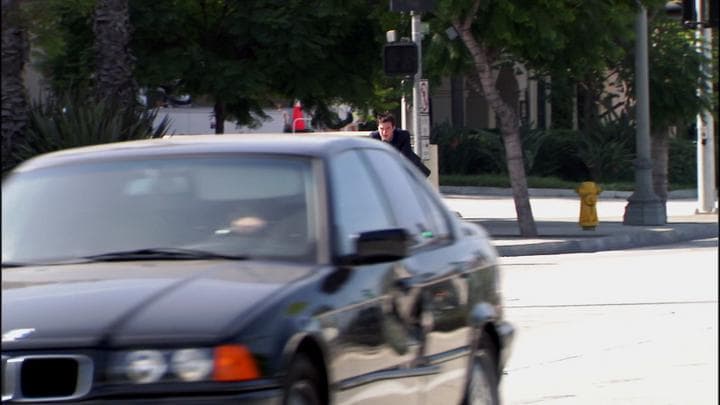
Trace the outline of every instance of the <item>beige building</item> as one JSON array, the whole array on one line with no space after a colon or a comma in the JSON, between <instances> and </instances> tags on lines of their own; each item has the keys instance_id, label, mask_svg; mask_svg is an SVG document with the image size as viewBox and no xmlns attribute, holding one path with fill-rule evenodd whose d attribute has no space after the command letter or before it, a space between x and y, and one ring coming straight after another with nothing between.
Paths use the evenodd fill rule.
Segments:
<instances>
[{"instance_id":1,"label":"beige building","mask_svg":"<svg viewBox=\"0 0 720 405\"><path fill-rule=\"evenodd\" d=\"M445 122L457 127L482 128L496 128L496 117L491 107L482 95L475 91L465 78L461 77L445 78L440 85L432 89L432 124L436 125ZM530 78L527 70L518 64L513 67L507 66L495 71L495 77L502 98L513 107L523 122L528 123L534 128L539 127L549 127L551 109L549 99L542 91L538 81Z\"/></svg>"},{"instance_id":2,"label":"beige building","mask_svg":"<svg viewBox=\"0 0 720 405\"><path fill-rule=\"evenodd\" d=\"M481 128L497 128L495 113L482 95L475 91L465 78L461 77L445 78L440 85L433 87L431 93L432 105L431 118L433 126L446 122L456 127ZM547 78L544 83L539 82L533 73L520 64L516 64L512 67L506 66L493 72L502 98L512 106L524 124L528 124L530 128L551 128L552 108L549 90L546 89L551 79ZM611 76L606 83L606 89L610 92L619 94L618 98L625 98L625 88L618 88L617 77ZM572 129L578 129L577 106L577 98L568 101L576 108L572 108Z\"/></svg>"}]
</instances>

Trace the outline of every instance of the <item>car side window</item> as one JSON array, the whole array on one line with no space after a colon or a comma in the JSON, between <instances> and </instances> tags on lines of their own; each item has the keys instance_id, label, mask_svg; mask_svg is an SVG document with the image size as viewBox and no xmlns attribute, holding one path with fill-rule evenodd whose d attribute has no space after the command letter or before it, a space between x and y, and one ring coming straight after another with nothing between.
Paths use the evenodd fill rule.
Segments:
<instances>
[{"instance_id":1,"label":"car side window","mask_svg":"<svg viewBox=\"0 0 720 405\"><path fill-rule=\"evenodd\" d=\"M446 214L447 211L442 208L441 203L438 199L433 197L427 189L420 182L425 180L412 175L407 177L409 177L410 181L416 183L415 191L417 196L420 200L427 214L433 222L434 237L439 238L450 238L451 235L450 228Z\"/></svg>"},{"instance_id":2,"label":"car side window","mask_svg":"<svg viewBox=\"0 0 720 405\"><path fill-rule=\"evenodd\" d=\"M379 172L375 174L380 180L392 207L393 213L402 228L407 229L419 244L424 244L437 238L443 234L447 235L447 226L442 229L436 225L433 213L429 212L425 198L418 195L423 190L407 167L400 162L397 157L381 150L367 150L363 152L372 163L372 168Z\"/></svg>"},{"instance_id":3,"label":"car side window","mask_svg":"<svg viewBox=\"0 0 720 405\"><path fill-rule=\"evenodd\" d=\"M354 253L354 241L359 233L366 231L395 228L386 201L381 195L365 164L355 151L347 151L334 156L330 161L330 189L332 205L334 209L334 222L339 255Z\"/></svg>"}]
</instances>

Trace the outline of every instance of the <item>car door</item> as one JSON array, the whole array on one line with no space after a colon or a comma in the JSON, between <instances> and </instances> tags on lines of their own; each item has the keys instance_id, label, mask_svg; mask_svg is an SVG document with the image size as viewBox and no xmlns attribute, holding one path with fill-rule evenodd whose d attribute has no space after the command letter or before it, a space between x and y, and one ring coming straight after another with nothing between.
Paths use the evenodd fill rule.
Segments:
<instances>
[{"instance_id":1,"label":"car door","mask_svg":"<svg viewBox=\"0 0 720 405\"><path fill-rule=\"evenodd\" d=\"M330 355L328 362L332 385L336 394L335 402L351 404L417 404L423 378L412 366L419 356L420 344L411 326L404 322L398 311L403 302L414 295L404 289L403 281L409 276L400 261L352 266L338 266L332 276L342 281L328 298L327 311L318 317L322 330L333 331L329 337ZM354 149L334 155L329 161L328 170L329 216L332 230L333 250L336 257L354 253L356 236L362 232L398 227L386 197L381 191L366 163Z\"/></svg>"},{"instance_id":2,"label":"car door","mask_svg":"<svg viewBox=\"0 0 720 405\"><path fill-rule=\"evenodd\" d=\"M461 399L466 363L461 355L466 349L470 338L470 329L467 324L470 310L467 271L473 256L470 250L459 246L453 234L448 212L427 185L426 180L419 177L403 158L382 150L369 150L365 154L372 163L372 167L381 170L377 177L391 202L392 209L400 224L414 236L416 242L411 250L412 254L402 262L409 276L407 287L421 295L410 312L416 325L421 345L417 366L427 369L434 369L433 373L426 374L423 390L424 401L428 403L458 403ZM448 385L459 389L447 389Z\"/></svg>"}]
</instances>

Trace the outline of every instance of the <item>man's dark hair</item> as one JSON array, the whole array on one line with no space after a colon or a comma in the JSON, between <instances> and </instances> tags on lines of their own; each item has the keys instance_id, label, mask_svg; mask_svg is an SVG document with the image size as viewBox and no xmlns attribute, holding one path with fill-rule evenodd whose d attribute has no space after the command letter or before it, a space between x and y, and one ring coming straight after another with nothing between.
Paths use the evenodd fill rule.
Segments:
<instances>
[{"instance_id":1,"label":"man's dark hair","mask_svg":"<svg viewBox=\"0 0 720 405\"><path fill-rule=\"evenodd\" d=\"M391 123L394 127L396 126L394 116L389 112L385 112L378 115L377 118L378 123L383 123L387 122Z\"/></svg>"}]
</instances>

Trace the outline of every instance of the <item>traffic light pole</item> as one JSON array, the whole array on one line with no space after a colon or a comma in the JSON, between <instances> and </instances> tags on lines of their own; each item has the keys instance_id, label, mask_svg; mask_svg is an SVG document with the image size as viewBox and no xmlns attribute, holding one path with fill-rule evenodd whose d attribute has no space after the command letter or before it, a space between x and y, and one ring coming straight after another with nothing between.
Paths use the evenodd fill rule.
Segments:
<instances>
[{"instance_id":1,"label":"traffic light pole","mask_svg":"<svg viewBox=\"0 0 720 405\"><path fill-rule=\"evenodd\" d=\"M422 78L422 39L421 16L419 12L411 11L411 22L412 38L417 50L417 71L414 76L413 83L412 126L413 142L413 147L414 151L426 165L430 162L430 105L429 84L427 80Z\"/></svg>"},{"instance_id":2,"label":"traffic light pole","mask_svg":"<svg viewBox=\"0 0 720 405\"><path fill-rule=\"evenodd\" d=\"M402 90L401 101L401 128L408 130L407 113L407 102L405 94L405 92L404 79L401 83Z\"/></svg>"},{"instance_id":3,"label":"traffic light pole","mask_svg":"<svg viewBox=\"0 0 720 405\"><path fill-rule=\"evenodd\" d=\"M417 72L414 77L413 83L412 100L412 120L413 148L415 153L422 158L422 144L420 130L420 119L418 106L420 105L420 80L422 77L422 44L421 21L421 17L420 13L411 10L411 34L413 42L417 45L418 59L418 65Z\"/></svg>"}]
</instances>

